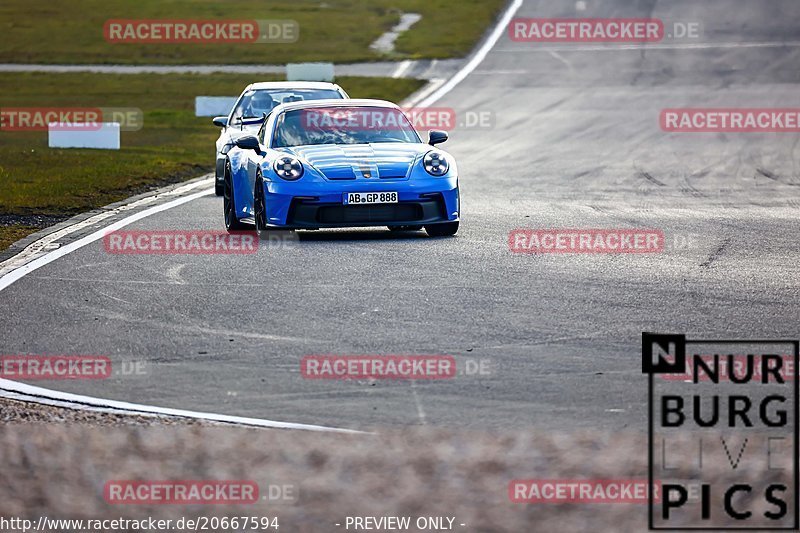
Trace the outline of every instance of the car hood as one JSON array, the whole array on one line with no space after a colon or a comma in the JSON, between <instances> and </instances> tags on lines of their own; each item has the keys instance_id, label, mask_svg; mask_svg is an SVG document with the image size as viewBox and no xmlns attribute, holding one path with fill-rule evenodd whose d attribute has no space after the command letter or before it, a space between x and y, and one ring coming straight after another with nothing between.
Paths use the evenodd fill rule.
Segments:
<instances>
[{"instance_id":1,"label":"car hood","mask_svg":"<svg viewBox=\"0 0 800 533\"><path fill-rule=\"evenodd\" d=\"M408 179L411 167L417 158L431 149L430 145L403 143L376 143L374 144L342 145L318 145L283 148L281 150L292 154L303 160L316 169L326 178L332 180L345 179L349 180L370 179Z\"/></svg>"}]
</instances>

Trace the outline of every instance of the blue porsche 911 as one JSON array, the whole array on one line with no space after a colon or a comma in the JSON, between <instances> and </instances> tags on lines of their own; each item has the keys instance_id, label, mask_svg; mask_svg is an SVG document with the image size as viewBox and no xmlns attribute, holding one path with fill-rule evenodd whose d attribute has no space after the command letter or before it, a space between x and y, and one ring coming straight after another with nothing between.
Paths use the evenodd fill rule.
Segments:
<instances>
[{"instance_id":1,"label":"blue porsche 911","mask_svg":"<svg viewBox=\"0 0 800 533\"><path fill-rule=\"evenodd\" d=\"M237 139L235 147L228 152L224 172L224 221L228 231L240 231L254 223L260 234L273 229L307 229L384 226L394 231L412 231L424 228L429 236L451 236L458 231L460 208L457 165L452 156L433 146L448 140L445 131L430 130L427 144L422 141L412 125L399 107L385 100L306 100L278 105L265 117L257 135L246 135Z\"/></svg>"}]
</instances>

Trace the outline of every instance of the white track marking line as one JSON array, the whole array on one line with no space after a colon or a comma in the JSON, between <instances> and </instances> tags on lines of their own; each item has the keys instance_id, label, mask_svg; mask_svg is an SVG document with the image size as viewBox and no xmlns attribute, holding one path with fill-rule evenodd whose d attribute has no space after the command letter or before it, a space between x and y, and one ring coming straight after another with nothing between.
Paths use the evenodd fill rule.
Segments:
<instances>
[{"instance_id":1,"label":"white track marking line","mask_svg":"<svg viewBox=\"0 0 800 533\"><path fill-rule=\"evenodd\" d=\"M97 224L109 217L113 216L114 211L108 211L93 216L81 222L71 225L66 228L52 233L36 241L14 256L0 264L0 272L12 270L23 264L30 258L48 249L57 248L61 245L54 242L59 239L83 228Z\"/></svg>"},{"instance_id":2,"label":"white track marking line","mask_svg":"<svg viewBox=\"0 0 800 533\"><path fill-rule=\"evenodd\" d=\"M154 416L168 416L197 419L210 421L277 429L295 429L328 432L350 433L365 434L361 431L323 426L275 421L168 408L163 408L139 404L97 398L50 390L0 378L0 396L12 399L37 402L43 404L76 409L87 408L92 411L118 414L122 412L126 414Z\"/></svg>"},{"instance_id":3,"label":"white track marking line","mask_svg":"<svg viewBox=\"0 0 800 533\"><path fill-rule=\"evenodd\" d=\"M523 3L523 0L514 0L504 13L490 35L481 47L465 66L463 67L438 90L417 104L421 107L427 107L445 95L470 74L483 60L506 30L512 18Z\"/></svg>"},{"instance_id":4,"label":"white track marking line","mask_svg":"<svg viewBox=\"0 0 800 533\"><path fill-rule=\"evenodd\" d=\"M397 78L401 78L409 69L413 63L411 60L403 60L398 66L392 74L391 77L396 79Z\"/></svg>"},{"instance_id":5,"label":"white track marking line","mask_svg":"<svg viewBox=\"0 0 800 533\"><path fill-rule=\"evenodd\" d=\"M68 254L100 239L107 233L124 227L149 216L189 202L212 193L212 189L207 189L166 203L149 208L118 221L74 242L61 247L31 261L0 277L0 292L26 275Z\"/></svg>"},{"instance_id":6,"label":"white track marking line","mask_svg":"<svg viewBox=\"0 0 800 533\"><path fill-rule=\"evenodd\" d=\"M436 73L436 68L438 65L438 59L432 59L428 67L421 77L421 78L426 79L432 79L431 73Z\"/></svg>"},{"instance_id":7,"label":"white track marking line","mask_svg":"<svg viewBox=\"0 0 800 533\"><path fill-rule=\"evenodd\" d=\"M211 183L211 178L176 188L172 190L146 197L104 212L99 213L79 222L49 234L29 245L23 250L0 264L0 275L3 275L23 265L29 260L44 251L60 247L56 241L66 236L88 227L98 224L106 219L122 212L134 209L166 197L179 195L202 186L208 187Z\"/></svg>"},{"instance_id":8,"label":"white track marking line","mask_svg":"<svg viewBox=\"0 0 800 533\"><path fill-rule=\"evenodd\" d=\"M444 79L430 79L428 84L419 91L419 93L411 97L403 102L403 107L414 107L416 103L425 98L444 84L446 80Z\"/></svg>"},{"instance_id":9,"label":"white track marking line","mask_svg":"<svg viewBox=\"0 0 800 533\"><path fill-rule=\"evenodd\" d=\"M398 38L420 20L423 18L419 13L402 13L399 22L388 31L379 36L375 41L370 44L369 48L374 51L386 54L395 51L395 43Z\"/></svg>"}]
</instances>

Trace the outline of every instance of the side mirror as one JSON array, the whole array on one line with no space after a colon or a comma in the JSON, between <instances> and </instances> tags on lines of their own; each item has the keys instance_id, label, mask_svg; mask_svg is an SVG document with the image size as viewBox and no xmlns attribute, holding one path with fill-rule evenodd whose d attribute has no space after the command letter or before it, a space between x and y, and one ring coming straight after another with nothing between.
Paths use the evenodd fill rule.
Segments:
<instances>
[{"instance_id":1,"label":"side mirror","mask_svg":"<svg viewBox=\"0 0 800 533\"><path fill-rule=\"evenodd\" d=\"M224 116L217 116L219 117L214 117L212 121L214 125L223 128L227 126L228 119Z\"/></svg>"},{"instance_id":2,"label":"side mirror","mask_svg":"<svg viewBox=\"0 0 800 533\"><path fill-rule=\"evenodd\" d=\"M246 135L239 138L235 141L236 146L242 149L249 150L253 150L260 153L260 144L256 136L250 135Z\"/></svg>"},{"instance_id":3,"label":"side mirror","mask_svg":"<svg viewBox=\"0 0 800 533\"><path fill-rule=\"evenodd\" d=\"M433 145L439 144L444 142L448 140L448 133L444 131L438 130L430 130L429 133L429 137L428 144Z\"/></svg>"}]
</instances>

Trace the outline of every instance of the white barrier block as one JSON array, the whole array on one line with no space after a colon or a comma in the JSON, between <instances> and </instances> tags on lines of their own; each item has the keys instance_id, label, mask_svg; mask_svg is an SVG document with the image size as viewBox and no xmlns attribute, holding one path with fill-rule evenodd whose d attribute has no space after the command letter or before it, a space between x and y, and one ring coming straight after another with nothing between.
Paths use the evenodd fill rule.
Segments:
<instances>
[{"instance_id":1,"label":"white barrier block","mask_svg":"<svg viewBox=\"0 0 800 533\"><path fill-rule=\"evenodd\" d=\"M198 117L205 117L228 116L230 113L238 97L218 96L197 96L195 99L195 115Z\"/></svg>"},{"instance_id":2,"label":"white barrier block","mask_svg":"<svg viewBox=\"0 0 800 533\"><path fill-rule=\"evenodd\" d=\"M334 63L288 63L286 67L287 81L315 81L332 82L334 79Z\"/></svg>"},{"instance_id":3,"label":"white barrier block","mask_svg":"<svg viewBox=\"0 0 800 533\"><path fill-rule=\"evenodd\" d=\"M75 148L120 149L120 123L88 123L84 124L68 123L48 123L49 148Z\"/></svg>"}]
</instances>

